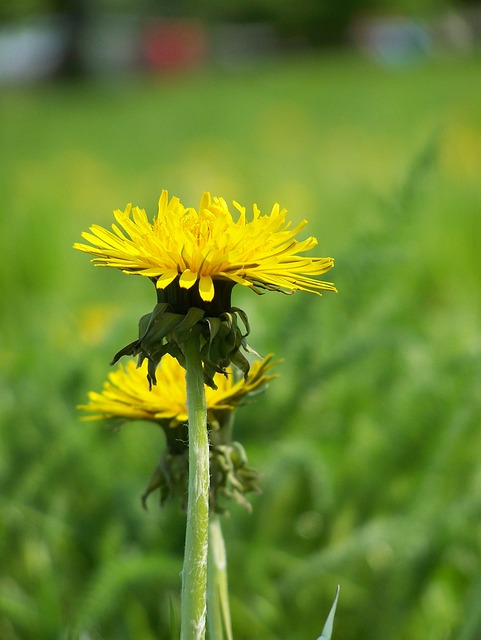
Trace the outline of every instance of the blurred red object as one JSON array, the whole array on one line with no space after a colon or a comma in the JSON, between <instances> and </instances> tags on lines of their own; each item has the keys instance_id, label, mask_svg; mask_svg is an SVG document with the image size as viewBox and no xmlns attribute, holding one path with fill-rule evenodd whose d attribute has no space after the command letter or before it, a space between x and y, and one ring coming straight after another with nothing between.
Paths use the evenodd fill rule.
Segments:
<instances>
[{"instance_id":1,"label":"blurred red object","mask_svg":"<svg viewBox=\"0 0 481 640\"><path fill-rule=\"evenodd\" d=\"M186 68L196 65L204 59L207 48L207 40L204 25L198 21L188 20L160 20L149 22L145 28L142 47L144 57L149 67L156 70L173 70Z\"/></svg>"}]
</instances>

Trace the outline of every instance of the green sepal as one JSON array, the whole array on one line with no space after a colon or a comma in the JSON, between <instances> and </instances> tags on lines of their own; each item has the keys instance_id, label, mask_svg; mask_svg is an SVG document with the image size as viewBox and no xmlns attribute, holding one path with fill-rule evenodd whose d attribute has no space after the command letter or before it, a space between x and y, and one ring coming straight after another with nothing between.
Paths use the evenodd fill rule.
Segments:
<instances>
[{"instance_id":1,"label":"green sepal","mask_svg":"<svg viewBox=\"0 0 481 640\"><path fill-rule=\"evenodd\" d=\"M151 389L153 385L157 384L156 374L156 370L163 356L169 353L169 344L160 344L160 346L153 351L151 351L148 355L140 354L138 366L142 366L141 365L146 356L148 360L148 370L147 377L149 384L149 388Z\"/></svg>"},{"instance_id":2,"label":"green sepal","mask_svg":"<svg viewBox=\"0 0 481 640\"><path fill-rule=\"evenodd\" d=\"M121 357L126 356L137 356L143 349L142 341L150 330L150 328L158 315L164 311L169 305L165 303L157 304L152 313L146 314L140 318L138 325L139 329L138 332L139 338L126 346L116 353L110 363L112 365L116 364ZM138 364L140 365L143 359L142 356Z\"/></svg>"},{"instance_id":3,"label":"green sepal","mask_svg":"<svg viewBox=\"0 0 481 640\"><path fill-rule=\"evenodd\" d=\"M201 356L203 364L205 384L216 390L214 379L216 374L224 374L231 363L241 370L245 378L247 378L250 366L246 357L242 354L241 350L259 356L248 344L246 338L250 331L247 314L241 309L233 307L218 316L206 317L205 310L195 306L190 307L185 314L173 313L171 304L167 302L159 302L150 314L143 315L139 322L139 338L116 353L111 364L115 364L122 356L138 356L138 366L142 366L143 360L148 359L148 371L147 376L150 387L156 384L156 369L164 355L171 354L184 367L183 345L196 326L201 336ZM245 334L239 326L238 317L244 326Z\"/></svg>"},{"instance_id":4,"label":"green sepal","mask_svg":"<svg viewBox=\"0 0 481 640\"><path fill-rule=\"evenodd\" d=\"M245 450L239 442L231 442L223 444L210 444L210 474L211 478L209 499L211 509L217 513L226 513L228 501L232 500L250 511L251 507L245 496L249 493L259 493L258 474L253 468L249 467ZM166 426L164 430L168 437L167 447L162 454L159 462L152 474L141 498L143 506L147 509L147 500L152 493L159 491L159 505L163 506L167 500L174 498L181 499L181 509L185 509L188 483L188 446L183 441L178 429L173 429Z\"/></svg>"},{"instance_id":5,"label":"green sepal","mask_svg":"<svg viewBox=\"0 0 481 640\"><path fill-rule=\"evenodd\" d=\"M130 343L116 353L110 362L110 365L115 365L119 361L121 357L126 356L135 356L139 353L140 345L140 340L137 340L131 343Z\"/></svg>"},{"instance_id":6,"label":"green sepal","mask_svg":"<svg viewBox=\"0 0 481 640\"><path fill-rule=\"evenodd\" d=\"M143 338L147 331L151 322L151 319L154 313L159 305L158 305L154 308L153 312L146 314L140 318L138 325L139 327L139 340Z\"/></svg>"},{"instance_id":7,"label":"green sepal","mask_svg":"<svg viewBox=\"0 0 481 640\"><path fill-rule=\"evenodd\" d=\"M233 307L232 306L231 311L237 313L240 317L244 325L246 333L245 333L243 337L249 336L250 332L250 327L248 317L246 313L241 309L237 307Z\"/></svg>"},{"instance_id":8,"label":"green sepal","mask_svg":"<svg viewBox=\"0 0 481 640\"><path fill-rule=\"evenodd\" d=\"M216 317L209 317L205 319L205 323L207 324L209 332L209 346L216 336L221 326L222 322L220 318Z\"/></svg>"},{"instance_id":9,"label":"green sepal","mask_svg":"<svg viewBox=\"0 0 481 640\"><path fill-rule=\"evenodd\" d=\"M198 324L205 314L205 311L196 307L191 307L183 318L181 323L177 326L173 332L173 337L179 346L188 339L192 330L196 324Z\"/></svg>"},{"instance_id":10,"label":"green sepal","mask_svg":"<svg viewBox=\"0 0 481 640\"><path fill-rule=\"evenodd\" d=\"M240 443L236 442L211 446L211 479L210 500L212 509L217 513L224 513L226 509L226 501L233 499L239 504L250 511L251 506L244 495L251 492L259 493L260 489L257 483L258 479L258 473L248 465L247 457L244 449Z\"/></svg>"},{"instance_id":11,"label":"green sepal","mask_svg":"<svg viewBox=\"0 0 481 640\"><path fill-rule=\"evenodd\" d=\"M230 357L232 362L236 367L242 371L246 380L248 376L250 365L247 359L242 354L239 349L237 349L231 353Z\"/></svg>"},{"instance_id":12,"label":"green sepal","mask_svg":"<svg viewBox=\"0 0 481 640\"><path fill-rule=\"evenodd\" d=\"M183 320L183 316L162 310L159 310L156 314L155 309L146 332L141 341L142 350L146 352L147 354L155 352L158 347L163 341Z\"/></svg>"},{"instance_id":13,"label":"green sepal","mask_svg":"<svg viewBox=\"0 0 481 640\"><path fill-rule=\"evenodd\" d=\"M158 464L151 476L146 488L141 497L142 504L145 509L147 508L147 500L150 495L158 489L160 505L163 506L168 499L174 497L179 497L182 502L182 508L186 508L186 503L188 476L188 465L187 448L181 454L173 455L168 449L164 451Z\"/></svg>"}]
</instances>

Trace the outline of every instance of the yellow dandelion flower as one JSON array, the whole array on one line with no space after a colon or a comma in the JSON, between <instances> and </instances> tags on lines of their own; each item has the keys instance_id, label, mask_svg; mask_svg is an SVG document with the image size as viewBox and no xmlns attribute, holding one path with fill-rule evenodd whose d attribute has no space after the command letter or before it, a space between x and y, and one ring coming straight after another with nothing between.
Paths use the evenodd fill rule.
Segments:
<instances>
[{"instance_id":1,"label":"yellow dandelion flower","mask_svg":"<svg viewBox=\"0 0 481 640\"><path fill-rule=\"evenodd\" d=\"M201 356L206 384L215 389L214 374L223 373L232 364L248 376L250 363L240 351L253 352L246 340L250 330L246 313L231 304L232 289L237 284L248 287L259 293L269 290L290 293L300 290L321 295L321 291L337 291L333 283L315 279L331 268L334 262L332 258L306 257L302 254L316 246L317 241L313 236L299 242L295 237L308 223L304 220L292 229L285 210L275 203L269 215L262 215L255 204L249 220L245 208L234 202L237 215L233 216L224 199L203 194L198 209L184 207L176 196L169 199L168 191L163 191L160 198L156 218L150 223L145 210L128 205L124 211L116 210L111 232L95 224L82 236L91 245L76 243L75 248L94 256L95 265L119 268L126 273L146 276L156 284L157 303L152 312L140 318L138 337L115 354L113 364L124 356L139 356L139 362L148 359L147 375L150 385L156 385L156 369L165 353L175 357L181 365L185 364L184 344L195 331L200 333Z\"/></svg>"},{"instance_id":2,"label":"yellow dandelion flower","mask_svg":"<svg viewBox=\"0 0 481 640\"><path fill-rule=\"evenodd\" d=\"M213 302L217 287L222 281L249 287L259 293L265 290L288 292L299 290L320 294L322 290L337 291L333 283L316 280L314 276L322 275L335 264L332 258L307 257L300 255L316 246L317 240L312 236L300 242L294 238L307 224L305 220L293 228L286 219L287 211L275 203L269 215L262 215L257 206L253 206L252 218L248 220L245 208L234 201L237 217L233 217L224 199L203 193L198 210L184 207L176 196L169 199L168 191L163 191L159 200L157 216L151 224L144 210L129 204L124 211L114 211L116 222L110 231L95 224L81 236L91 244L75 243L74 248L95 256L92 261L98 265L118 268L126 273L146 276L154 281L158 289L164 290L174 283L182 289L195 291L202 302Z\"/></svg>"},{"instance_id":3,"label":"yellow dandelion flower","mask_svg":"<svg viewBox=\"0 0 481 640\"><path fill-rule=\"evenodd\" d=\"M77 408L93 415L83 416L87 420L145 420L152 421L171 428L175 428L188 421L186 396L185 371L173 357L165 355L157 372L157 385L150 390L146 374L146 361L138 368L132 360L110 373L101 393L90 391L88 404L81 405ZM248 396L262 389L275 375L268 373L275 365L270 354L264 360L254 362L251 368L248 380L238 379L229 367L227 375L217 374L214 377L217 389L205 387L208 420L211 425L217 425L222 412L230 412L245 401Z\"/></svg>"}]
</instances>

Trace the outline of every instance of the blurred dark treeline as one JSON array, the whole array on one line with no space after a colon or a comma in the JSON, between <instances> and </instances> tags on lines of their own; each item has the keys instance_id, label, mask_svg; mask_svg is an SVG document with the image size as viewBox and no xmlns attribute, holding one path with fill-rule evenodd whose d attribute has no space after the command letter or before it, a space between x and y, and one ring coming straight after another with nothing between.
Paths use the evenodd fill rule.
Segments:
<instances>
[{"instance_id":1,"label":"blurred dark treeline","mask_svg":"<svg viewBox=\"0 0 481 640\"><path fill-rule=\"evenodd\" d=\"M374 56L384 64L399 64L428 55L435 49L465 49L481 42L481 9L477 0L345 0L341 3L324 0L198 0L9 0L0 4L0 83L97 74L109 75L145 69L159 71L187 68L209 59L229 65L256 59L263 55L306 48L322 48L352 45Z\"/></svg>"},{"instance_id":2,"label":"blurred dark treeline","mask_svg":"<svg viewBox=\"0 0 481 640\"><path fill-rule=\"evenodd\" d=\"M273 26L281 38L299 40L314 46L337 45L345 41L347 31L354 20L365 15L397 15L424 18L472 5L479 5L479 0L347 0L338 3L328 0L236 0L221 0L162 0L11 0L0 4L0 21L4 22L23 18L27 16L47 14L69 16L78 20L87 20L99 14L124 13L147 17L180 18L197 18L206 22L255 23L267 23Z\"/></svg>"}]
</instances>

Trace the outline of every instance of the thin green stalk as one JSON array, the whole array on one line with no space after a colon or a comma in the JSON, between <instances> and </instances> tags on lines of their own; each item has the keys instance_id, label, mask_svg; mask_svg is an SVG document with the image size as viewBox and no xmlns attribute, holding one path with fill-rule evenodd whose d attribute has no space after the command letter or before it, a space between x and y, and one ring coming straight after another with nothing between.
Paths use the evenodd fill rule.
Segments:
<instances>
[{"instance_id":1,"label":"thin green stalk","mask_svg":"<svg viewBox=\"0 0 481 640\"><path fill-rule=\"evenodd\" d=\"M199 336L193 334L184 345L186 371L187 401L189 428L189 477L186 536L184 562L182 576L181 615L181 640L201 640L205 639L206 623L206 604L209 504L209 448L203 370L200 355Z\"/></svg>"},{"instance_id":2,"label":"thin green stalk","mask_svg":"<svg viewBox=\"0 0 481 640\"><path fill-rule=\"evenodd\" d=\"M207 599L208 609L207 622L210 640L233 640L230 613L228 591L227 564L225 544L222 532L220 516L214 513L210 517L209 530L208 576L207 591Z\"/></svg>"}]
</instances>

